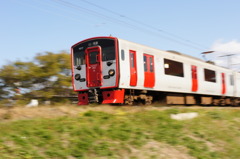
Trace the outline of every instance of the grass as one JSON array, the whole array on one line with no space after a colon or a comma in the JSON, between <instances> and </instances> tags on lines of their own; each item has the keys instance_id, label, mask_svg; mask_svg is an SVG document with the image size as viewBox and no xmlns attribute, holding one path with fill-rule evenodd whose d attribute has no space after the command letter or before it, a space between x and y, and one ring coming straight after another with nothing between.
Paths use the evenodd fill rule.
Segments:
<instances>
[{"instance_id":1,"label":"grass","mask_svg":"<svg viewBox=\"0 0 240 159\"><path fill-rule=\"evenodd\" d=\"M162 143L172 146L181 151L183 149L188 156L199 159L235 159L239 158L240 150L240 110L236 109L187 109L178 109L174 108L160 111L156 110L143 110L138 112L132 113L120 109L115 113L110 114L96 111L89 111L84 113L80 113L77 117L69 117L67 116L49 119L45 119L23 120L0 123L0 159L29 159L33 158L36 159L55 158L59 159L76 158L81 158L85 159L92 158L122 158L128 156L128 158L136 158L140 157L133 153L133 149L145 151L159 151L150 149L146 150L141 149L149 142ZM170 119L170 114L174 113L193 112L199 112L199 117L190 120L178 121ZM142 158L160 158L157 154L149 156L142 156Z\"/></svg>"}]
</instances>

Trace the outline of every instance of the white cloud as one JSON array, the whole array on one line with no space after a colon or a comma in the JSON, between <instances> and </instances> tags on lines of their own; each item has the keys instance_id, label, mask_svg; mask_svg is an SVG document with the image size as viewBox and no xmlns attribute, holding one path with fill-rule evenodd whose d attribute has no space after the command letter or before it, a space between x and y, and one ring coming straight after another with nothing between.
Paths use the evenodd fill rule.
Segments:
<instances>
[{"instance_id":1,"label":"white cloud","mask_svg":"<svg viewBox=\"0 0 240 159\"><path fill-rule=\"evenodd\" d=\"M211 48L211 50L213 50L217 52L220 52L224 54L240 54L240 42L239 42L236 40L234 40L227 42L224 43L223 40L219 40L215 42L214 43Z\"/></svg>"},{"instance_id":2,"label":"white cloud","mask_svg":"<svg viewBox=\"0 0 240 159\"><path fill-rule=\"evenodd\" d=\"M210 50L214 51L213 53L209 54L206 55L207 59L208 59L215 62L216 64L221 66L228 67L232 68L232 69L240 71L240 42L236 40L228 41L230 42L225 42L222 40L216 40L218 41L214 42L210 49Z\"/></svg>"}]
</instances>

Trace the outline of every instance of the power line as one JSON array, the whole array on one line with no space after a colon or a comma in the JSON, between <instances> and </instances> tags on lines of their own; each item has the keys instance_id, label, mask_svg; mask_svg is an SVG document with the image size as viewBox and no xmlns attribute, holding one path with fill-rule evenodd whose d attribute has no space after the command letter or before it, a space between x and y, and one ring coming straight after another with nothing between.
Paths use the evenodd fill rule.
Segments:
<instances>
[{"instance_id":1,"label":"power line","mask_svg":"<svg viewBox=\"0 0 240 159\"><path fill-rule=\"evenodd\" d=\"M192 42L188 40L184 40L182 37L180 42L178 39L180 39L180 38L176 39L177 36L173 35L171 35L176 37L169 37L171 33L168 33L169 35L165 36L161 35L156 35L160 32L160 31L166 34L167 32L163 30L158 29L153 27L152 26L135 20L119 14L106 8L102 7L92 3L85 1L84 2L88 3L104 10L113 13L111 14L115 14L121 17L125 17L130 20L136 23L141 24L141 26L148 26L152 31L147 30L143 28L140 28L139 25L137 26L126 22L121 20L110 17L98 12L91 10L75 4L62 0L51 0L66 7L72 8L77 10L86 12L92 15L106 19L112 22L120 24L126 26L143 31L146 33L151 34L155 36L163 38L176 43L183 45L199 50L205 50L206 48L202 49L204 48L201 46L197 46L195 43L193 46L193 42L191 45L190 43ZM156 29L158 30L157 34L155 33ZM153 31L154 29L154 33Z\"/></svg>"},{"instance_id":2,"label":"power line","mask_svg":"<svg viewBox=\"0 0 240 159\"><path fill-rule=\"evenodd\" d=\"M132 23L131 23L111 17L102 13L88 9L78 5L68 2L64 0L51 0L54 2L62 6L80 11L81 13L88 14L102 18L114 23L116 23L130 28L139 30L148 34L168 40L189 47L199 50L207 50L202 48L202 46L195 44L192 42L188 40L186 40L173 34L158 28L154 27L150 25L136 20L120 14L116 12L111 10L95 4L87 1L85 0L80 0L82 1L89 4L99 8L112 14L119 16L128 20L132 22ZM31 5L28 2L28 6L40 9L42 11L51 13L57 15L62 16L69 19L82 22L81 20L71 17L70 17L66 15L58 14L54 12L44 9ZM62 8L59 8L65 12L67 11ZM55 7L56 9L56 6L50 5L51 7ZM133 23L141 25L136 25L132 24ZM84 18L87 19L89 22L89 18ZM162 33L166 34L164 35L160 34ZM46 4L49 5L49 4L50 3ZM46 1L45 4L47 3Z\"/></svg>"},{"instance_id":3,"label":"power line","mask_svg":"<svg viewBox=\"0 0 240 159\"><path fill-rule=\"evenodd\" d=\"M63 17L69 19L76 21L81 22L80 20L69 16L57 13L47 9L41 8L37 5L38 6L34 5L33 5L29 3L24 3L23 1L19 1L15 0L16 2L22 5L24 5L31 8L37 9L43 12L52 14ZM59 9L64 10L64 9L56 7L56 6L51 5L47 4L49 6L54 7ZM41 3L43 1L37 1ZM38 0L34 0L36 1ZM44 4L46 4L45 2Z\"/></svg>"},{"instance_id":4,"label":"power line","mask_svg":"<svg viewBox=\"0 0 240 159\"><path fill-rule=\"evenodd\" d=\"M86 13L99 17L103 18L111 22L117 23L121 24L128 25L128 26L136 29L137 27L133 25L120 20L117 20L111 17L110 17L98 12L85 8L78 5L76 5L72 3L62 0L51 0L57 3L66 7L75 9L80 11L84 11L84 15Z\"/></svg>"},{"instance_id":5,"label":"power line","mask_svg":"<svg viewBox=\"0 0 240 159\"><path fill-rule=\"evenodd\" d=\"M179 36L164 30L153 26L137 20L116 12L104 7L103 7L99 5L94 4L96 3L91 3L91 2L84 0L80 0L86 3L96 7L113 14L119 16L119 17L127 19L134 22L138 24L140 24L144 26L154 30L158 32L161 32L165 34L173 37L184 41L190 43L199 47L207 49L207 47L203 46L200 44L198 44L194 42L183 38Z\"/></svg>"}]
</instances>

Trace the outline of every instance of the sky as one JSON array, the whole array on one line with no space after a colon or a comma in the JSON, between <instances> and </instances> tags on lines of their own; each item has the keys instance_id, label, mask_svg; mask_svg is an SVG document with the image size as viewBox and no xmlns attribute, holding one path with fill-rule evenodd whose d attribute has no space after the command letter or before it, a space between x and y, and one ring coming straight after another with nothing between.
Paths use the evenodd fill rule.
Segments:
<instances>
[{"instance_id":1,"label":"sky","mask_svg":"<svg viewBox=\"0 0 240 159\"><path fill-rule=\"evenodd\" d=\"M62 0L0 0L0 67L11 63L18 60L23 61L31 61L39 53L51 52L58 53L64 50L70 53L70 47L74 44L87 38L99 36L112 36L138 43L162 50L173 50L196 57L203 59L201 52L214 51L213 53L205 55L205 59L214 61L219 65L237 70L240 70L240 22L239 18L240 14L240 0L137 0Z\"/></svg>"}]
</instances>

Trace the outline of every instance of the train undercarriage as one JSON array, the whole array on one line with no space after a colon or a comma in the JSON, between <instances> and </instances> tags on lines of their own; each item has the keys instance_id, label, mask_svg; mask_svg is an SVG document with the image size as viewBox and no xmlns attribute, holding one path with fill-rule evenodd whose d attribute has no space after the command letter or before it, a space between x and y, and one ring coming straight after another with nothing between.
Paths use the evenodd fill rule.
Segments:
<instances>
[{"instance_id":1,"label":"train undercarriage","mask_svg":"<svg viewBox=\"0 0 240 159\"><path fill-rule=\"evenodd\" d=\"M142 90L124 89L111 89L107 90L95 89L90 89L89 91L83 92L79 92L78 97L79 103L77 104L82 105L86 105L90 103L109 104L132 105L150 105L153 103L157 103L163 105L192 105L213 106L236 106L240 105L240 98L233 97L217 96L211 96L195 94L172 93L170 92L162 92Z\"/></svg>"}]
</instances>

